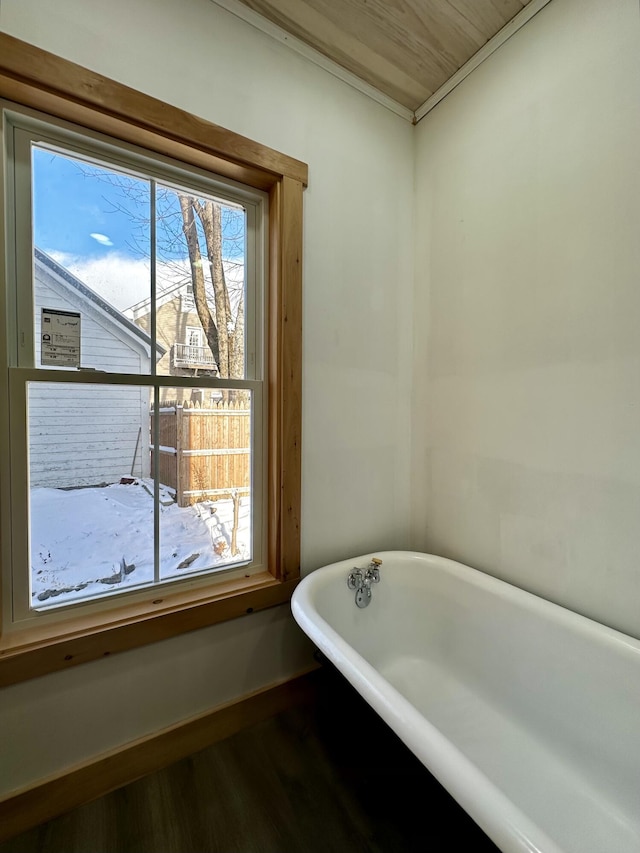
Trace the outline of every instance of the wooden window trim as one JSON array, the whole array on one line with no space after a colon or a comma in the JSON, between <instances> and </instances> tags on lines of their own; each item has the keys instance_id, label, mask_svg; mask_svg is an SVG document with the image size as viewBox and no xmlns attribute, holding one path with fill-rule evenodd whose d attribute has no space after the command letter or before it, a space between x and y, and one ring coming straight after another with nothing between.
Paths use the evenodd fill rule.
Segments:
<instances>
[{"instance_id":1,"label":"wooden window trim","mask_svg":"<svg viewBox=\"0 0 640 853\"><path fill-rule=\"evenodd\" d=\"M18 632L0 632L0 687L257 611L288 601L300 577L301 376L302 279L302 194L307 182L306 164L5 34L0 34L0 97L227 177L269 193L268 347L269 361L267 384L269 411L267 525L267 571L242 581L217 582L204 592L182 591L160 595L153 603L119 606L100 616L80 616L54 629L38 627ZM1 559L8 559L5 542ZM8 511L4 507L3 522L7 523Z\"/></svg>"}]
</instances>

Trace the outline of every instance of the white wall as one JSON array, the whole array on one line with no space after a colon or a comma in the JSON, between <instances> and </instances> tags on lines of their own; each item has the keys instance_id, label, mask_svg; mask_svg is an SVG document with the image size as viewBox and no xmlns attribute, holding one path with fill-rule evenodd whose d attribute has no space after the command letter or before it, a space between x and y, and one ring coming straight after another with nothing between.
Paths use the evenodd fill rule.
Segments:
<instances>
[{"instance_id":1,"label":"white wall","mask_svg":"<svg viewBox=\"0 0 640 853\"><path fill-rule=\"evenodd\" d=\"M638 635L640 515L640 297L639 278L640 138L640 27L636 0L554 0L415 128L206 0L113 0L111 4L1 0L1 29L310 163L310 188L305 192L303 482L303 570L372 549L407 546L409 515L414 546L456 557ZM295 672L309 663L310 651L283 607L3 690L0 694L0 729L10 750L0 766L0 793ZM412 209L414 166L416 185L415 255L416 289L412 291Z\"/></svg>"},{"instance_id":2,"label":"white wall","mask_svg":"<svg viewBox=\"0 0 640 853\"><path fill-rule=\"evenodd\" d=\"M471 564L640 637L640 252L640 27L637 0L554 0L418 124L416 143L416 275L412 517L415 545Z\"/></svg>"},{"instance_id":3,"label":"white wall","mask_svg":"<svg viewBox=\"0 0 640 853\"><path fill-rule=\"evenodd\" d=\"M310 186L305 194L302 558L304 572L338 558L378 549L408 546L409 519L411 325L413 132L411 125L207 0L113 0L109 3L88 3L81 0L1 0L0 29L309 163ZM11 759L0 763L0 793L300 670L310 662L310 649L284 607L10 688L0 692L0 731L11 748Z\"/></svg>"}]
</instances>

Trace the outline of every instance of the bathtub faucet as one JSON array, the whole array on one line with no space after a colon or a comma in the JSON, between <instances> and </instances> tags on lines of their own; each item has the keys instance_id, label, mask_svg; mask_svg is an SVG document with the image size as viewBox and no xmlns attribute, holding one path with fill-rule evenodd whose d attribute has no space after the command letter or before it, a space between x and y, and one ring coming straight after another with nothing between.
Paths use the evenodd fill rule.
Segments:
<instances>
[{"instance_id":1,"label":"bathtub faucet","mask_svg":"<svg viewBox=\"0 0 640 853\"><path fill-rule=\"evenodd\" d=\"M360 608L364 608L370 603L372 595L371 588L372 583L378 583L380 580L380 572L379 568L383 562L378 558L372 558L370 564L365 568L360 568L356 567L349 573L347 581L348 588L356 591L355 597L356 605Z\"/></svg>"}]
</instances>

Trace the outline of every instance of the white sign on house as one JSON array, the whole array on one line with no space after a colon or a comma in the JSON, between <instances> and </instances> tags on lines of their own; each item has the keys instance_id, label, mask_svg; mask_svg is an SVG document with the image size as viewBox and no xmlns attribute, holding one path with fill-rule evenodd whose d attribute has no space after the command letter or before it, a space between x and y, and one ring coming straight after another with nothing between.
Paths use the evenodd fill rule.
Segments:
<instances>
[{"instance_id":1,"label":"white sign on house","mask_svg":"<svg viewBox=\"0 0 640 853\"><path fill-rule=\"evenodd\" d=\"M80 364L81 318L80 313L42 307L41 317L41 364L79 368Z\"/></svg>"}]
</instances>

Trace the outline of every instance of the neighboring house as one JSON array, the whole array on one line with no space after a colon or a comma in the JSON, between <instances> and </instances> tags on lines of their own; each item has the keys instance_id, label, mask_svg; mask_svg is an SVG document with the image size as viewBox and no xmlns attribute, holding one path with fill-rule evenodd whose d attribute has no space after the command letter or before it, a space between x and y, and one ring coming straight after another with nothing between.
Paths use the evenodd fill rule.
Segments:
<instances>
[{"instance_id":1,"label":"neighboring house","mask_svg":"<svg viewBox=\"0 0 640 853\"><path fill-rule=\"evenodd\" d=\"M156 315L156 338L166 348L166 352L157 364L157 373L163 375L188 376L217 376L217 367L210 348L207 343L195 306L192 286L187 283L170 288L158 297ZM138 327L149 332L151 319L150 300L146 299L128 309L127 313Z\"/></svg>"},{"instance_id":2,"label":"neighboring house","mask_svg":"<svg viewBox=\"0 0 640 853\"><path fill-rule=\"evenodd\" d=\"M117 482L123 476L150 476L149 431L149 388L132 386L109 387L91 383L91 370L150 375L152 348L150 337L120 312L49 256L36 247L34 257L36 366L40 366L41 308L79 312L81 316L81 366L87 369L87 384L66 384L32 383L29 395L30 482L32 486L68 487ZM157 360L167 355L163 347L157 345L153 355Z\"/></svg>"},{"instance_id":3,"label":"neighboring house","mask_svg":"<svg viewBox=\"0 0 640 853\"><path fill-rule=\"evenodd\" d=\"M215 377L219 374L211 349L208 344L196 310L192 285L184 283L167 289L157 298L156 325L156 338L166 349L166 354L157 362L157 372L162 375ZM220 398L219 392L212 392L205 397L203 391L193 392L189 390L174 388L161 391L161 399L198 401L207 403ZM149 331L151 319L150 300L146 299L126 310L135 324L145 331Z\"/></svg>"}]
</instances>

